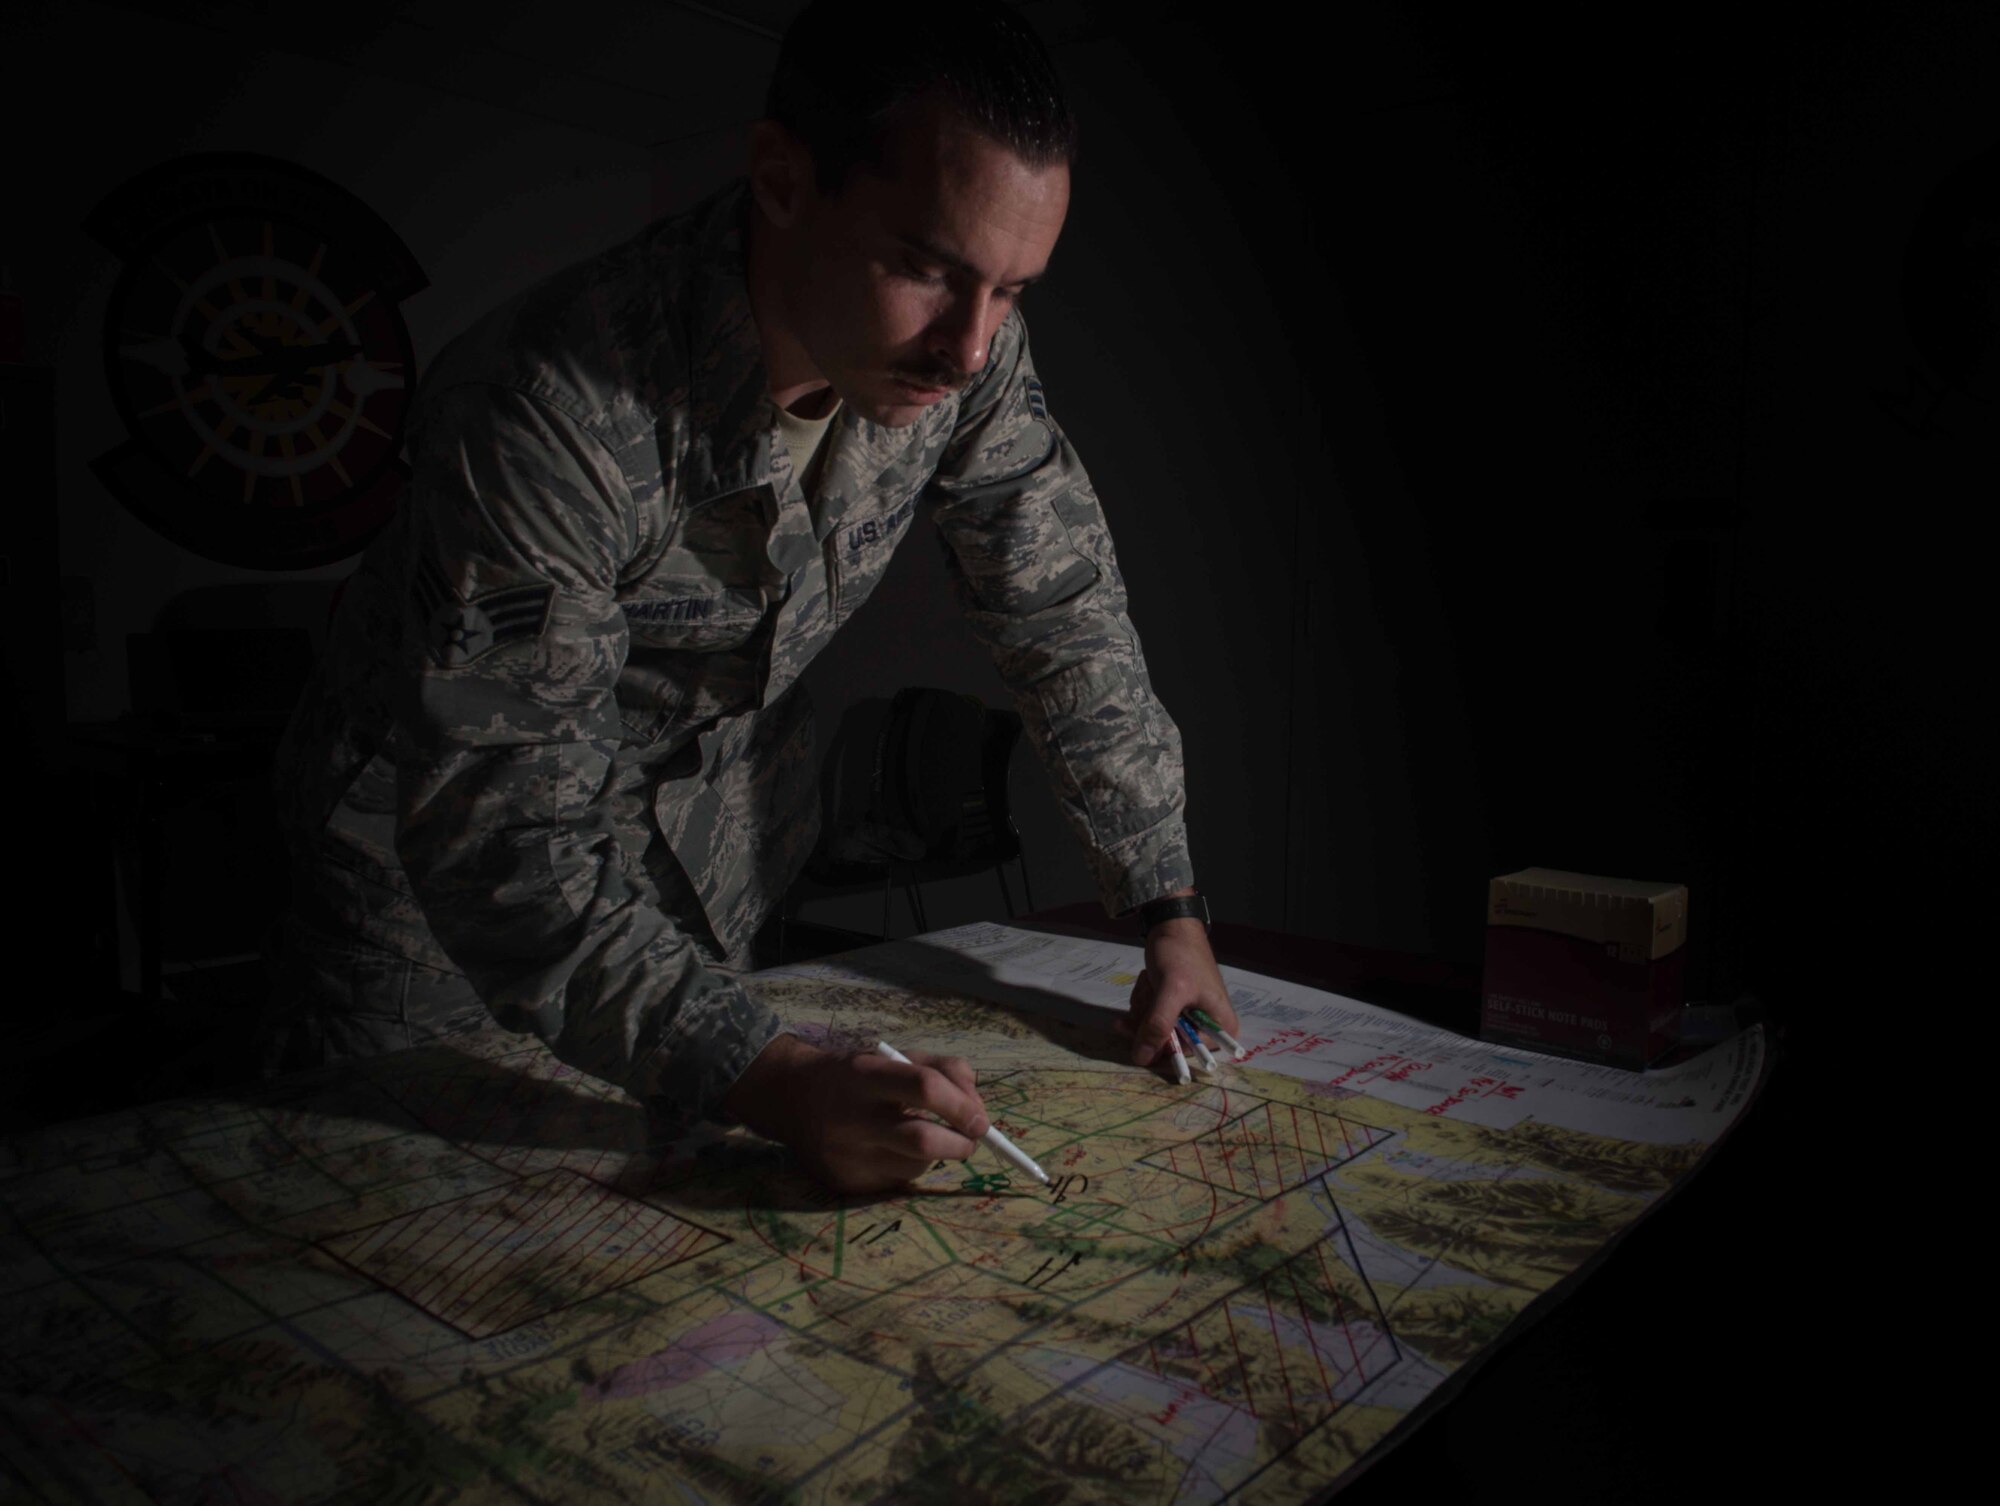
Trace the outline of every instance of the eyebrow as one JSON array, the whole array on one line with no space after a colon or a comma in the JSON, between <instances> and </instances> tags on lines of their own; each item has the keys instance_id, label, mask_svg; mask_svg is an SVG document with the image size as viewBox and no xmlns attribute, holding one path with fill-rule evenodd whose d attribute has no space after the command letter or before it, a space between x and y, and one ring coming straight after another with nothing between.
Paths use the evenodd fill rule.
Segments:
<instances>
[{"instance_id":1,"label":"eyebrow","mask_svg":"<svg viewBox=\"0 0 2000 1506\"><path fill-rule=\"evenodd\" d=\"M926 258L939 263L975 280L985 280L979 269L941 247L918 236L899 234L895 237L908 248L916 251ZM1047 273L1046 265L1043 271L1005 283L996 286L1025 288L1039 282Z\"/></svg>"}]
</instances>

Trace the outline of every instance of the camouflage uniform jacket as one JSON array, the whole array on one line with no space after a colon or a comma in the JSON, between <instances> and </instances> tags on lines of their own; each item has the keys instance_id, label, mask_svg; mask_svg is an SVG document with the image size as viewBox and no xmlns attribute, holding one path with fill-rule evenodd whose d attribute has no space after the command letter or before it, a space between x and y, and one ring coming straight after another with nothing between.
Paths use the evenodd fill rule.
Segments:
<instances>
[{"instance_id":1,"label":"camouflage uniform jacket","mask_svg":"<svg viewBox=\"0 0 2000 1506\"><path fill-rule=\"evenodd\" d=\"M412 405L410 497L349 579L320 664L280 753L279 786L315 923L428 965L462 972L503 1026L536 1032L562 1060L686 1118L706 1116L780 1025L705 960L735 955L795 874L817 829L818 779L800 671L870 593L921 505L941 528L966 616L999 667L1113 913L1189 882L1180 735L1152 692L1103 515L1077 455L1049 415L1018 310L1004 320L979 379L902 429L876 425L843 408L829 432L809 505L778 429L745 282L743 180L501 306L448 345L426 373Z\"/></svg>"}]
</instances>

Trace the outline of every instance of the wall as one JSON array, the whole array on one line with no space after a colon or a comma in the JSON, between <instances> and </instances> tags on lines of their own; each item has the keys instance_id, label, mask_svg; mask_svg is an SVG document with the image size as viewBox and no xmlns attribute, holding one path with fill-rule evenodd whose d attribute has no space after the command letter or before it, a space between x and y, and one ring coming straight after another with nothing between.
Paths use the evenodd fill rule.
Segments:
<instances>
[{"instance_id":1,"label":"wall","mask_svg":"<svg viewBox=\"0 0 2000 1506\"><path fill-rule=\"evenodd\" d=\"M1769 379L1754 390L1745 484L1756 501L1744 528L1745 571L1755 590L1754 656L1746 666L1743 755L1751 770L1741 829L1746 871L1761 876L1762 918L1748 947L1750 971L1768 988L1806 1000L1826 1048L1883 1023L1949 1020L1978 989L1967 944L1990 929L1991 855L2000 824L1991 767L1992 547L1978 543L1995 494L1993 457L2000 448L2000 120L2000 16L1991 7L1935 5L1814 33L1775 92L1771 188L1759 232ZM1939 255L1925 254L1927 215L1958 203Z\"/></svg>"},{"instance_id":2,"label":"wall","mask_svg":"<svg viewBox=\"0 0 2000 1506\"><path fill-rule=\"evenodd\" d=\"M1975 872L1995 833L1979 672L1990 556L1968 543L1986 505L1999 404L1991 278L2000 15L1942 3L1885 16L1825 13L1806 38L1777 21L1698 5L1658 28L1642 19L1349 8L1311 49L1212 21L1145 29L1127 42L1194 149L1189 178L1222 185L1220 209L1254 248L1250 286L1229 266L1213 282L1253 338L1272 309L1286 345L1251 368L1275 395L1295 390L1297 423L1261 464L1298 496L1284 925L1297 931L1441 951L1476 969L1485 879L1530 864L1688 882L1693 893L1692 993L1725 1000L1748 988L1826 1034L1870 1018L1882 996L1949 973L1949 940L1977 927ZM1957 357L1918 337L1908 300L1945 274L1911 258L1919 218L1953 190L1969 203L1940 317ZM1235 602L1236 574L1219 577L1210 605Z\"/></svg>"},{"instance_id":3,"label":"wall","mask_svg":"<svg viewBox=\"0 0 2000 1506\"><path fill-rule=\"evenodd\" d=\"M20 203L35 206L6 255L31 311L31 356L55 365L59 421L56 439L62 572L92 582L95 652L67 655L68 711L74 719L109 719L128 706L123 635L151 627L162 607L180 593L219 586L330 582L352 567L347 563L285 576L219 565L179 548L130 516L95 480L88 462L125 437L109 396L100 350L105 305L122 265L79 227L98 199L133 174L182 153L247 150L283 158L330 178L367 204L403 238L432 284L402 305L420 364L457 329L499 298L643 224L651 181L643 148L295 53L259 50L256 39L83 1L30 8L24 52L47 64L39 76L48 148L14 153ZM272 610L284 619L316 624L325 585L279 596Z\"/></svg>"},{"instance_id":4,"label":"wall","mask_svg":"<svg viewBox=\"0 0 2000 1506\"><path fill-rule=\"evenodd\" d=\"M1084 142L1067 223L1047 276L1023 301L1035 361L1052 411L1083 459L1106 511L1154 685L1184 735L1190 838L1199 880L1221 916L1277 927L1284 917L1291 546L1302 456L1289 426L1298 379L1283 320L1260 273L1256 229L1235 215L1215 172L1175 115L1160 78L1125 38L1111 38L1058 48ZM828 735L845 706L911 684L941 684L1010 705L995 670L959 621L936 536L920 527L905 544L879 591L807 673ZM1038 906L1100 897L1025 741L1016 760L1015 804ZM996 884L985 875L934 885L925 907L933 927L997 913ZM878 893L808 906L806 917L872 930L881 923ZM892 916L899 933L909 926L899 901Z\"/></svg>"},{"instance_id":5,"label":"wall","mask_svg":"<svg viewBox=\"0 0 2000 1506\"><path fill-rule=\"evenodd\" d=\"M1992 833L1972 675L1987 565L1977 547L1996 409L1989 392L1941 381L1910 334L1899 281L1915 218L1947 175L1992 147L1991 11L1938 4L1887 20L1825 18L1810 39L1691 11L1669 32L1604 21L1583 32L1496 15L1424 24L1383 8L1345 10L1319 48L1215 18L1109 27L1058 48L1085 134L1072 217L1050 279L1025 306L1051 401L1104 497L1157 685L1188 739L1189 819L1201 879L1228 918L1477 960L1484 879L1530 862L1692 883L1703 994L1836 988L1857 928L1826 917L1885 913L1922 931ZM175 593L269 579L199 561L128 518L92 480L87 462L118 437L97 349L114 261L76 228L101 192L176 152L249 148L295 159L358 193L400 232L432 279L405 307L421 357L495 299L704 194L740 168L747 121L725 119L651 150L354 68L257 48L252 37L80 2L13 13L43 93L10 129L23 204L1 256L29 301L31 357L55 366L62 572L94 581L96 657L67 655L70 715L103 718L123 708L122 634L149 625ZM874 600L810 674L827 732L852 700L923 682L1001 695L991 670L957 622L932 540L917 530ZM1026 757L1017 795L1039 904L1092 896L1083 866ZM934 925L993 911L993 887L978 879L931 900ZM335 566L271 609L312 619ZM873 926L874 897L822 912Z\"/></svg>"},{"instance_id":6,"label":"wall","mask_svg":"<svg viewBox=\"0 0 2000 1506\"><path fill-rule=\"evenodd\" d=\"M27 577L17 587L57 594L50 574L62 576L62 670L68 719L109 722L129 708L125 635L161 626L279 625L321 632L333 588L352 562L282 574L218 564L178 546L129 514L92 475L90 461L126 437L104 376L102 323L121 262L80 228L94 204L133 174L186 152L249 151L286 159L329 178L366 203L403 238L431 283L402 304L420 366L456 330L505 294L628 233L647 217L651 179L644 148L445 92L258 44L257 28L230 31L82 1L16 8L3 22L11 76L6 112L11 202L0 257L25 305L28 362L53 369L52 496L12 475L8 505L53 509L58 560L15 558ZM256 862L270 852L243 836L263 821L254 799L223 797L172 814L162 837L170 854L169 928L206 957L249 950L273 876ZM129 830L133 812L102 779L64 787L45 760L8 781L17 794L13 835L46 872L21 918L35 934L82 937L112 891L93 831ZM121 904L123 985L137 985L135 936ZM14 530L16 550L32 531Z\"/></svg>"}]
</instances>

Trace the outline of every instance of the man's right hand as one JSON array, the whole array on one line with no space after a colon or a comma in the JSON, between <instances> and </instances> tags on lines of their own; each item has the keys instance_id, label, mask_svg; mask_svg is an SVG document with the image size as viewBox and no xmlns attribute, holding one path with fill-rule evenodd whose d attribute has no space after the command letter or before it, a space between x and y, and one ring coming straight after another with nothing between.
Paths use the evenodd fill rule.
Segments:
<instances>
[{"instance_id":1,"label":"man's right hand","mask_svg":"<svg viewBox=\"0 0 2000 1506\"><path fill-rule=\"evenodd\" d=\"M941 1159L963 1160L973 1154L990 1122L976 1089L976 1073L964 1058L915 1053L906 1065L871 1052L839 1053L822 1050L792 1035L774 1037L721 1101L722 1112L760 1134L790 1146L816 1181L842 1194L877 1191L907 1183Z\"/></svg>"}]
</instances>

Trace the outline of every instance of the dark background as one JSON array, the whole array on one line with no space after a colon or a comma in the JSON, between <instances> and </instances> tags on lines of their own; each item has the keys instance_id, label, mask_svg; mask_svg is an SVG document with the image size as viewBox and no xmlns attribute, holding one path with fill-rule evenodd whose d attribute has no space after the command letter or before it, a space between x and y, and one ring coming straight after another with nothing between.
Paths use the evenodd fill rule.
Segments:
<instances>
[{"instance_id":1,"label":"dark background","mask_svg":"<svg viewBox=\"0 0 2000 1506\"><path fill-rule=\"evenodd\" d=\"M1491 8L1334 7L1314 12L1175 11L1048 2L1021 6L1052 44L1083 126L1073 208L1051 277L1024 304L1049 399L1105 500L1156 685L1187 740L1192 848L1217 912L1261 926L1479 963L1485 881L1533 863L1691 886L1693 998L1756 1001L1787 1034L1785 1072L1805 1083L1926 1006L1956 1007L1991 817L1987 596L1996 422L2000 16L1976 4L1922 4L1781 23L1703 6L1524 21ZM432 284L404 305L421 360L492 302L704 195L737 170L790 3L641 4L364 6L328 17L274 5L93 3L10 11L12 195L0 255L23 316L25 366L47 370L55 423L7 433L8 600L22 791L15 833L23 933L59 938L72 979L133 967L102 837L115 792L70 772L60 727L128 713L124 637L164 625L319 624L341 566L282 575L208 563L126 516L86 467L121 436L99 355L115 260L79 229L91 206L132 174L187 151L250 150L297 161L360 196L406 240ZM954 614L932 541L918 530L874 601L810 673L826 733L851 702L918 682L1003 694ZM215 959L251 955L273 886L254 793L234 792L171 817L168 992L191 1008ZM1806 1188L1869 1152L1781 1092L1763 1110L1801 1156L1765 1188L1774 1207L1810 1209ZM1039 905L1094 896L1036 772L1023 759L1017 801ZM930 897L933 926L994 913L993 885L968 881ZM1746 1274L1783 1261L1715 1230L1714 1259ZM1971 206L1947 256L1918 233L1938 205ZM867 899L821 910L834 923L874 923Z\"/></svg>"}]
</instances>

